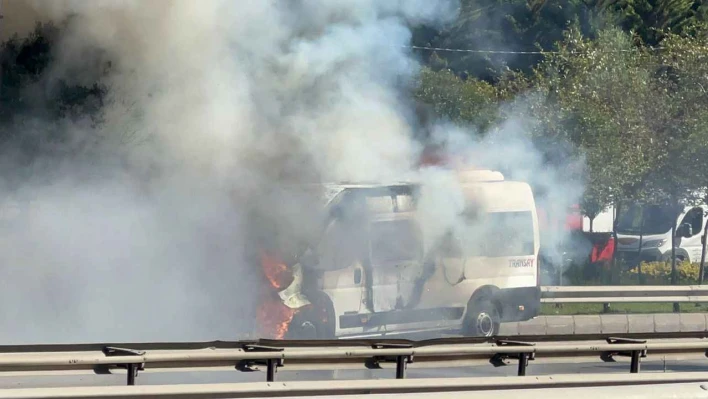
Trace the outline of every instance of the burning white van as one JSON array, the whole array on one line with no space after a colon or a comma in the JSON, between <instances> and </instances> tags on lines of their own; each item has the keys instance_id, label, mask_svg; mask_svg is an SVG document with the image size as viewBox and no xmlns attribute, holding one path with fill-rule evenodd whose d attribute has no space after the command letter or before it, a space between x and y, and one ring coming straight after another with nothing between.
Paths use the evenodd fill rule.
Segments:
<instances>
[{"instance_id":1,"label":"burning white van","mask_svg":"<svg viewBox=\"0 0 708 399\"><path fill-rule=\"evenodd\" d=\"M264 338L289 339L365 338L399 334L460 330L466 336L494 336L501 322L527 320L537 316L540 306L538 251L540 246L536 208L530 186L520 182L506 181L500 172L477 170L457 174L464 197L465 209L460 216L461 226L434 243L427 243L419 218L420 185L415 183L368 185L328 185L326 203L329 217L318 242L303 253L295 264L287 265L268 255L262 258L264 272L279 294L259 309L259 335Z\"/></svg>"}]
</instances>

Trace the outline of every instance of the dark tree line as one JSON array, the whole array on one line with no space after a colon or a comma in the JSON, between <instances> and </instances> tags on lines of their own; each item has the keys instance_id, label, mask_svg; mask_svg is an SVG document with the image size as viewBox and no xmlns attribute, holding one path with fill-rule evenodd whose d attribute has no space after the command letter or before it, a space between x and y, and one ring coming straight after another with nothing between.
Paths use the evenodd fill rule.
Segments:
<instances>
[{"instance_id":1,"label":"dark tree line","mask_svg":"<svg viewBox=\"0 0 708 399\"><path fill-rule=\"evenodd\" d=\"M708 41L706 25L707 7L701 0L635 0L631 1L587 0L462 0L458 19L442 29L419 28L414 32L413 45L466 49L522 51L539 50L532 54L498 54L419 51L426 65L412 96L433 119L442 118L473 127L476 134L483 135L510 116L509 102L523 102L526 114L536 122L529 126L528 133L547 153L548 162L562 163L565 158L580 155L586 158L587 172L581 177L587 189L581 204L585 213L592 217L609 204L623 199L665 201L689 201L696 190L708 186L703 165L708 137ZM101 112L110 90L99 82L109 65L101 65L99 56L85 63L97 81L89 84L72 81L70 75L59 73L52 67L63 26L41 24L27 37L14 37L2 44L0 100L0 150L6 184L63 159L90 154L95 142L84 139L79 143L66 126L101 124Z\"/></svg>"},{"instance_id":2,"label":"dark tree line","mask_svg":"<svg viewBox=\"0 0 708 399\"><path fill-rule=\"evenodd\" d=\"M40 24L26 37L14 36L2 44L0 56L0 159L2 183L12 186L40 171L50 170L64 160L86 151L87 142L76 143L71 129L66 127L84 123L92 126L100 121L100 115L107 89L98 82L87 85L70 81L68 77L57 74L52 67L56 54L56 46L61 34L61 28L50 24Z\"/></svg>"}]
</instances>

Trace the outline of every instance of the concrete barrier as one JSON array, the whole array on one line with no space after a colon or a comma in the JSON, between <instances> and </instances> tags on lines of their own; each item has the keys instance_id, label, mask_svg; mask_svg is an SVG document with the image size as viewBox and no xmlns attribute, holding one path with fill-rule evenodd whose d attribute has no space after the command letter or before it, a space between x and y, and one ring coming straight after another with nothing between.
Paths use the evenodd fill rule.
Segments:
<instances>
[{"instance_id":1,"label":"concrete barrier","mask_svg":"<svg viewBox=\"0 0 708 399\"><path fill-rule=\"evenodd\" d=\"M708 332L708 313L691 313L675 314L669 313L667 314L637 314L621 315L617 314L556 316L541 316L525 322L503 323L500 329L500 335L570 335L636 333L689 332Z\"/></svg>"},{"instance_id":2,"label":"concrete barrier","mask_svg":"<svg viewBox=\"0 0 708 399\"><path fill-rule=\"evenodd\" d=\"M627 316L628 318L628 331L631 331L635 333L651 333L655 332L655 318L653 314L631 314Z\"/></svg>"}]
</instances>

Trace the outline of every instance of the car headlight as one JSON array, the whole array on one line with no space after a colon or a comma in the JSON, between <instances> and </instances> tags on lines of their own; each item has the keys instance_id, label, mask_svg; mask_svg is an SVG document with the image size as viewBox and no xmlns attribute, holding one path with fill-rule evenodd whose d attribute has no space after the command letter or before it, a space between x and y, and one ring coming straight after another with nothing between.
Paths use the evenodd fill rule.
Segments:
<instances>
[{"instance_id":1,"label":"car headlight","mask_svg":"<svg viewBox=\"0 0 708 399\"><path fill-rule=\"evenodd\" d=\"M660 239L656 240L652 240L646 241L643 244L643 248L656 248L660 247L664 245L666 241L666 239Z\"/></svg>"}]
</instances>

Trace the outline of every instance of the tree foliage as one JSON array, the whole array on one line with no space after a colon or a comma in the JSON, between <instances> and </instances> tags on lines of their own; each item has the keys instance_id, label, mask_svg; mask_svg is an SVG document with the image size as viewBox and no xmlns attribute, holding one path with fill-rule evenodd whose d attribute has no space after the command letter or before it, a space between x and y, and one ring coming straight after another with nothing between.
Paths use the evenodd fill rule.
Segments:
<instances>
[{"instance_id":1,"label":"tree foliage","mask_svg":"<svg viewBox=\"0 0 708 399\"><path fill-rule=\"evenodd\" d=\"M475 79L469 79L463 82L449 70L436 71L426 68L421 72L415 95L416 99L421 100L431 105L437 115L458 123L470 124L482 131L486 129L497 120L496 90L491 84Z\"/></svg>"},{"instance_id":2,"label":"tree foliage","mask_svg":"<svg viewBox=\"0 0 708 399\"><path fill-rule=\"evenodd\" d=\"M87 143L74 143L71 129L64 128L69 121L74 128L78 122L94 124L99 122L106 89L99 81L87 85L71 81L69 76L58 76L51 68L55 55L55 46L61 34L61 27L48 23L38 24L28 37L21 38L16 35L2 44L0 62L1 73L0 80L0 159L2 183L12 186L16 181L23 179L40 168L49 169L53 167L46 162L60 161L86 149ZM40 158L44 164L37 164Z\"/></svg>"},{"instance_id":3,"label":"tree foliage","mask_svg":"<svg viewBox=\"0 0 708 399\"><path fill-rule=\"evenodd\" d=\"M424 51L420 54L429 65L448 68L463 78L469 76L492 81L507 68L528 72L545 58L540 54L529 54L528 52L553 50L557 42L564 40L564 32L572 27L580 31L583 36L592 39L596 38L599 31L616 26L631 34L635 42L656 47L671 35L694 38L704 36L708 30L708 2L701 0L461 0L458 19L442 29L419 28L414 34L413 43L419 46L473 50L472 52L436 52Z\"/></svg>"},{"instance_id":4,"label":"tree foliage","mask_svg":"<svg viewBox=\"0 0 708 399\"><path fill-rule=\"evenodd\" d=\"M429 72L428 83L452 94L443 101L429 89L419 92L420 99L436 105L441 114L454 120L475 121L474 105L462 113L465 104L478 104L484 99L485 109L477 108L487 114L491 100L501 107L510 97L524 98L530 114L538 122L528 127L529 133L537 142L541 139L548 143L572 143L567 153L579 152L584 158L587 169L584 174L585 193L580 205L586 215L593 217L608 205L620 201L629 200L646 202L675 203L695 200L698 190L708 187L704 171L708 167L705 155L708 151L708 50L705 36L694 37L671 34L664 36L661 50L638 45L633 36L617 28L602 29L593 37L584 36L580 29L571 27L557 44L555 51L547 53L530 74L497 80L492 90L473 78L455 79L450 71ZM434 83L430 76L436 76L445 84Z\"/></svg>"},{"instance_id":5,"label":"tree foliage","mask_svg":"<svg viewBox=\"0 0 708 399\"><path fill-rule=\"evenodd\" d=\"M534 49L551 50L535 54L489 54L470 52L422 52L425 65L412 97L431 108L436 117L473 127L479 135L522 112L531 123L525 128L540 148L553 149L544 152L546 162L561 164L569 157L582 156L585 161L583 211L593 217L608 204L625 199L656 202L693 201L708 184L708 102L708 48L707 5L698 0L462 0L459 19L440 31L422 27L414 33L413 44L465 49L526 51ZM99 65L94 84L78 83L50 69L62 26L39 25L28 38L15 37L2 44L0 102L0 160L6 165L24 165L31 174L35 160L74 155L88 145L76 145L62 123L82 121L88 124L99 124L107 90L100 82L102 64L88 61L87 65Z\"/></svg>"},{"instance_id":6,"label":"tree foliage","mask_svg":"<svg viewBox=\"0 0 708 399\"><path fill-rule=\"evenodd\" d=\"M618 18L620 24L627 31L636 33L644 43L654 46L660 44L667 35L694 36L704 31L708 25L708 6L703 0L612 0L599 3L613 12Z\"/></svg>"},{"instance_id":7,"label":"tree foliage","mask_svg":"<svg viewBox=\"0 0 708 399\"><path fill-rule=\"evenodd\" d=\"M447 68L462 76L470 76L489 81L495 80L507 68L528 72L543 57L539 54L513 54L513 52L529 52L553 47L554 43L562 39L563 33L571 23L576 23L586 35L594 33L596 22L596 12L581 0L551 0L543 2L522 0L462 0L458 19L444 29L437 31L424 28L419 29L414 36L413 41L415 45L442 48L464 49L483 52L443 52L433 53L425 52L421 54L430 65ZM503 53L489 53L488 50L501 51Z\"/></svg>"}]
</instances>

